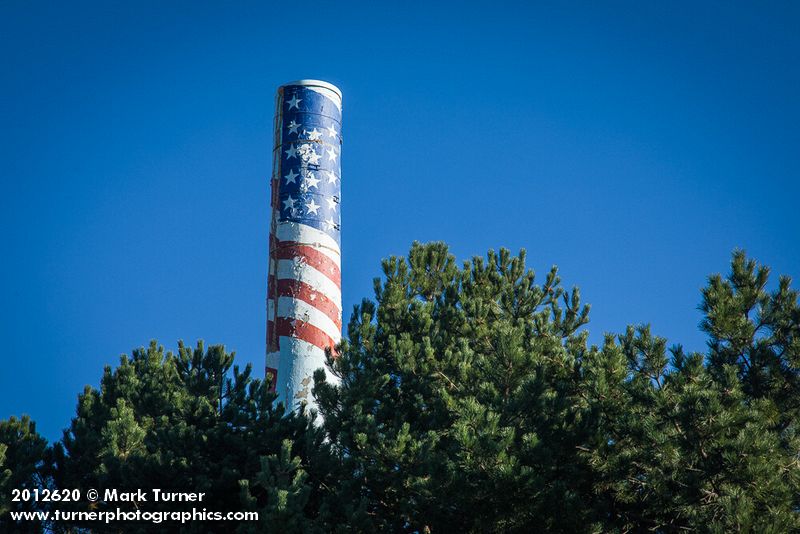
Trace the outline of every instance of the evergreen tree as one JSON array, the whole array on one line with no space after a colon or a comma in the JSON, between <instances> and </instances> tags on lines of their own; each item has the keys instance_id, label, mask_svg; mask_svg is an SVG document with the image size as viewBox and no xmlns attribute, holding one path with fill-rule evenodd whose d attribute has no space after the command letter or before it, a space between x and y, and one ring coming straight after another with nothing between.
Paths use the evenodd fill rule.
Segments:
<instances>
[{"instance_id":1,"label":"evergreen tree","mask_svg":"<svg viewBox=\"0 0 800 534\"><path fill-rule=\"evenodd\" d=\"M12 490L31 490L48 487L46 458L47 442L36 431L35 423L26 414L18 419L13 416L9 419L0 421L0 532L42 532L43 526L39 521L13 521L9 512L33 511L39 509L33 499L12 501Z\"/></svg>"},{"instance_id":2,"label":"evergreen tree","mask_svg":"<svg viewBox=\"0 0 800 534\"><path fill-rule=\"evenodd\" d=\"M261 467L251 488L249 480L241 480L242 496L246 510L259 512L259 522L245 524L240 528L240 532L257 533L272 531L287 533L300 533L320 531L320 526L308 517L305 510L309 500L311 487L306 483L308 476L302 465L301 457L292 456L292 441L284 440L279 454L261 457ZM259 493L263 496L260 500L255 495Z\"/></svg>"},{"instance_id":3,"label":"evergreen tree","mask_svg":"<svg viewBox=\"0 0 800 534\"><path fill-rule=\"evenodd\" d=\"M580 530L592 513L590 469L580 451L594 423L587 418L588 408L580 393L580 361L586 349L586 335L577 331L587 321L588 307L581 305L577 290L565 291L560 285L556 270L551 270L542 285L535 285L533 272L524 270L524 253L513 259L507 250L489 254L487 263L477 257L460 270L444 244L413 245L408 260L392 258L384 262L385 282L376 281L376 304L366 301L356 308L348 328L349 342L344 343L332 369L343 379L340 388L330 386L319 372L315 389L331 441L336 445L349 474L338 487L358 529L369 531L460 531L548 529L566 531Z\"/></svg>"},{"instance_id":4,"label":"evergreen tree","mask_svg":"<svg viewBox=\"0 0 800 534\"><path fill-rule=\"evenodd\" d=\"M797 290L791 289L791 278L780 276L777 289L771 293L766 290L770 269L746 258L744 251L734 251L731 273L724 280L719 274L710 277L708 286L704 289L701 308L706 315L700 327L709 334L709 355L710 371L721 381L726 373L735 372L745 395L754 401L763 400L774 422L771 428L782 435L782 444L792 450L798 450L796 435L800 412L800 309Z\"/></svg>"},{"instance_id":5,"label":"evergreen tree","mask_svg":"<svg viewBox=\"0 0 800 534\"><path fill-rule=\"evenodd\" d=\"M413 245L408 258L391 258L383 263L384 281L375 281L375 302L365 300L355 310L337 358L329 361L342 383L335 387L317 372L315 387L326 430L346 473L334 490L353 531L472 532L728 531L781 532L799 528L797 414L798 298L785 277L774 294L765 293L766 271L736 252L728 280L713 276L703 294L710 351L708 355L686 354L678 345L667 351L665 340L651 335L649 327L630 327L622 337L607 336L602 347L588 346L581 326L588 321L588 307L581 305L578 290L564 291L554 268L539 286L524 265L524 252L514 259L505 249L458 267L444 244Z\"/></svg>"},{"instance_id":6,"label":"evergreen tree","mask_svg":"<svg viewBox=\"0 0 800 534\"><path fill-rule=\"evenodd\" d=\"M106 368L99 390L88 387L79 398L77 413L63 439L55 448L56 482L61 487L98 488L115 488L121 492L157 488L169 491L206 493L202 503L107 502L102 499L90 507L99 511L120 508L124 510L173 511L189 510L193 507L221 512L238 511L243 508L239 485L262 486L262 458L269 464L277 454L282 459L288 444L304 458L323 455L328 448L321 433L305 415L284 414L282 405L272 406L273 396L264 382L252 378L249 364L243 371L233 364L234 355L226 352L222 346L205 347L200 342L194 350L180 343L178 352L174 355L152 341L148 348L135 350L131 357L123 356L117 369ZM314 519L320 497L308 487L302 487L304 501L296 513ZM249 507L270 506L271 486L250 496L246 503ZM179 527L172 523L168 530L207 532L210 525L195 524ZM124 523L125 530L153 531L153 524L136 525ZM85 509L87 503L78 503L73 509ZM88 528L96 529L98 525L86 524ZM314 463L325 466L324 459Z\"/></svg>"},{"instance_id":7,"label":"evergreen tree","mask_svg":"<svg viewBox=\"0 0 800 534\"><path fill-rule=\"evenodd\" d=\"M627 363L627 379L619 383L614 395L627 401L606 428L607 443L591 450L591 464L601 475L597 483L597 494L605 496L606 519L598 528L626 531L647 529L658 532L698 531L719 532L785 532L798 527L796 467L791 466L793 453L780 448L780 434L773 430L763 403L747 397L733 371L716 378L700 354L685 355L680 347L674 347L668 358L663 339L652 337L648 328L630 329L620 340L620 346L606 346L606 352L622 353Z\"/></svg>"}]
</instances>

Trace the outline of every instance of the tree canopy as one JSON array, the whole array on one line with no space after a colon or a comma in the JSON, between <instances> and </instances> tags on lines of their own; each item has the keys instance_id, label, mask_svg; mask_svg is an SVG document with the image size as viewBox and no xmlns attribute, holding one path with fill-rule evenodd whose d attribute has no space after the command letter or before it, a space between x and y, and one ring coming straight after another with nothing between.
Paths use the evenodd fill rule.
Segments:
<instances>
[{"instance_id":1,"label":"tree canopy","mask_svg":"<svg viewBox=\"0 0 800 534\"><path fill-rule=\"evenodd\" d=\"M131 357L123 356L117 369L106 368L98 390L88 387L79 398L76 416L61 441L54 448L54 482L58 487L115 488L122 492L145 488L206 493L201 507L216 511L240 511L245 503L250 508L263 508L262 515L275 521L301 525L306 506L315 507L314 495L304 488L301 498L275 501L270 493L279 489L286 473L261 472L272 468L273 456L286 453L323 455L328 448L321 431L309 418L284 413L283 405L273 406L274 396L263 381L252 378L250 365L243 370L233 365L234 357L221 346L204 347L201 341L192 349L180 343L177 353L166 352L152 341L148 348L135 350ZM100 500L97 510L121 508L132 510L142 506L151 511L191 510L198 503L106 502ZM208 525L184 525L184 531L207 532ZM144 525L141 531L150 532L153 525ZM73 508L80 509L86 503L79 503ZM133 529L125 522L125 532ZM290 510L277 509L287 505Z\"/></svg>"},{"instance_id":2,"label":"tree canopy","mask_svg":"<svg viewBox=\"0 0 800 534\"><path fill-rule=\"evenodd\" d=\"M414 244L407 257L386 259L373 296L355 307L342 344L328 362L340 383L328 383L318 371L314 390L321 415L285 413L283 406L273 406L269 385L233 365L234 356L220 346L190 348L182 345L172 354L153 342L105 371L98 389L89 387L80 395L76 414L62 440L46 450L31 423L13 419L0 425L0 487L5 498L13 484L49 484L54 487L161 488L206 492L209 509L259 511L259 522L238 524L241 532L379 532L531 532L731 531L782 532L800 529L800 443L798 424L800 405L800 314L797 292L785 276L770 290L768 269L736 250L728 276L712 275L701 295L702 329L709 336L706 353L689 353L652 333L649 325L630 326L620 335L607 334L599 347L588 343L589 307L581 303L578 288L564 289L555 267L539 282L525 266L525 254L500 250L459 265L444 243ZM196 524L180 526L185 532L206 531L207 526ZM37 443L23 459L20 443ZM61 530L98 526L52 525ZM164 503L163 510L179 510L181 505Z\"/></svg>"}]
</instances>

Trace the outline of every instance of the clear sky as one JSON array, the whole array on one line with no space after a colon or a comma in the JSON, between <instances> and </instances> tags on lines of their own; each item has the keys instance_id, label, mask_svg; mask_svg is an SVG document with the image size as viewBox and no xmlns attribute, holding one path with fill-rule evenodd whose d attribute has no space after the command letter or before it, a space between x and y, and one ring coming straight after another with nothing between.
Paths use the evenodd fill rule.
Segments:
<instances>
[{"instance_id":1,"label":"clear sky","mask_svg":"<svg viewBox=\"0 0 800 534\"><path fill-rule=\"evenodd\" d=\"M700 290L708 274L727 270L731 250L739 246L777 272L800 277L800 2L601 2L497 2L96 2L3 2L0 6L0 169L2 173L0 305L0 418L28 412L51 441L67 426L84 384L97 385L104 365L154 338L173 349L178 339L224 344L263 376L271 129L276 86L303 77L335 82L344 92L343 201L343 293L346 319L363 296L370 296L381 258L406 252L412 241L445 240L460 260L502 246L529 251L529 265L542 274L556 263L567 286L578 285L591 308L590 340L647 321L657 333L692 350L704 350L704 336L698 331Z\"/></svg>"}]
</instances>

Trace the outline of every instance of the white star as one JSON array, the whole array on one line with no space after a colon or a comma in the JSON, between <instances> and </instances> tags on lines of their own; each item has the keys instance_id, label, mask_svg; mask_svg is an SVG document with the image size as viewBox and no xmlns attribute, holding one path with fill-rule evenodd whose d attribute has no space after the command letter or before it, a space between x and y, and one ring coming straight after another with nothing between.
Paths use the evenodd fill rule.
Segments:
<instances>
[{"instance_id":1,"label":"white star","mask_svg":"<svg viewBox=\"0 0 800 534\"><path fill-rule=\"evenodd\" d=\"M326 197L325 199L328 203L328 208L331 210L335 210L337 206L337 202L334 198L330 197Z\"/></svg>"},{"instance_id":2,"label":"white star","mask_svg":"<svg viewBox=\"0 0 800 534\"><path fill-rule=\"evenodd\" d=\"M337 180L337 178L336 174L331 171L324 171L327 173L328 177L328 183L335 184Z\"/></svg>"},{"instance_id":3,"label":"white star","mask_svg":"<svg viewBox=\"0 0 800 534\"><path fill-rule=\"evenodd\" d=\"M289 123L288 127L289 129L289 133L293 133L297 134L298 133L298 129L302 124L297 123L293 120Z\"/></svg>"},{"instance_id":4,"label":"white star","mask_svg":"<svg viewBox=\"0 0 800 534\"><path fill-rule=\"evenodd\" d=\"M319 140L321 136L322 132L318 131L315 127L312 131L304 131L308 136L309 141L310 140Z\"/></svg>"},{"instance_id":5,"label":"white star","mask_svg":"<svg viewBox=\"0 0 800 534\"><path fill-rule=\"evenodd\" d=\"M287 103L289 106L289 110L291 110L293 106L299 110L299 108L298 104L303 100L297 98L297 95L294 95L292 100L288 101Z\"/></svg>"},{"instance_id":6,"label":"white star","mask_svg":"<svg viewBox=\"0 0 800 534\"><path fill-rule=\"evenodd\" d=\"M336 153L335 149L326 149L326 151L328 155L328 160L331 161L336 161L337 157L337 153Z\"/></svg>"},{"instance_id":7,"label":"white star","mask_svg":"<svg viewBox=\"0 0 800 534\"><path fill-rule=\"evenodd\" d=\"M308 154L307 156L308 162L314 165L317 165L321 156L322 155L318 154L313 150L311 150Z\"/></svg>"},{"instance_id":8,"label":"white star","mask_svg":"<svg viewBox=\"0 0 800 534\"><path fill-rule=\"evenodd\" d=\"M312 301L316 300L317 294L312 292L311 294L310 292L309 299Z\"/></svg>"},{"instance_id":9,"label":"white star","mask_svg":"<svg viewBox=\"0 0 800 534\"><path fill-rule=\"evenodd\" d=\"M303 165L306 166L310 163L313 164L317 164L320 157L315 150L314 143L302 143L297 150Z\"/></svg>"},{"instance_id":10,"label":"white star","mask_svg":"<svg viewBox=\"0 0 800 534\"><path fill-rule=\"evenodd\" d=\"M295 200L290 196L285 200L283 201L284 207L284 209L294 210L294 208Z\"/></svg>"},{"instance_id":11,"label":"white star","mask_svg":"<svg viewBox=\"0 0 800 534\"><path fill-rule=\"evenodd\" d=\"M333 127L332 125L327 128L327 132L330 137L334 139L336 139L337 135L338 135L336 131Z\"/></svg>"},{"instance_id":12,"label":"white star","mask_svg":"<svg viewBox=\"0 0 800 534\"><path fill-rule=\"evenodd\" d=\"M287 185L290 183L296 183L296 178L301 175L294 173L293 168L288 174L284 176Z\"/></svg>"},{"instance_id":13,"label":"white star","mask_svg":"<svg viewBox=\"0 0 800 534\"><path fill-rule=\"evenodd\" d=\"M306 204L309 213L312 213L317 214L317 210L321 207L320 205L316 205L313 199L312 198L311 202Z\"/></svg>"},{"instance_id":14,"label":"white star","mask_svg":"<svg viewBox=\"0 0 800 534\"><path fill-rule=\"evenodd\" d=\"M317 185L320 181L320 179L317 179L312 172L308 172L306 175L305 180L305 185L306 183L308 188L313 187L318 187Z\"/></svg>"},{"instance_id":15,"label":"white star","mask_svg":"<svg viewBox=\"0 0 800 534\"><path fill-rule=\"evenodd\" d=\"M287 155L287 159L295 158L297 154L297 150L293 143L291 146L290 144L290 148L285 151Z\"/></svg>"},{"instance_id":16,"label":"white star","mask_svg":"<svg viewBox=\"0 0 800 534\"><path fill-rule=\"evenodd\" d=\"M324 222L329 230L331 229L335 229L337 225L333 220L332 217L329 216L327 220L325 221Z\"/></svg>"}]
</instances>

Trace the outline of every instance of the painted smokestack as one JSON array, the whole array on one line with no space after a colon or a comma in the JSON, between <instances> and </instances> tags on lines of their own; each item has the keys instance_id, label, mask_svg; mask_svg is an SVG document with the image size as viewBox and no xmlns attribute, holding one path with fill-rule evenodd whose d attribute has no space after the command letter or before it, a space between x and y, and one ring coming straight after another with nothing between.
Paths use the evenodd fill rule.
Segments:
<instances>
[{"instance_id":1,"label":"painted smokestack","mask_svg":"<svg viewBox=\"0 0 800 534\"><path fill-rule=\"evenodd\" d=\"M325 367L325 350L340 342L342 321L340 253L341 143L342 93L335 85L315 80L302 80L281 86L277 91L274 130L273 172L271 180L271 216L269 252L267 310L267 372L278 395L277 400L293 411L304 403L308 409L316 406L312 393L314 370ZM328 380L335 381L335 377L328 372Z\"/></svg>"}]
</instances>

